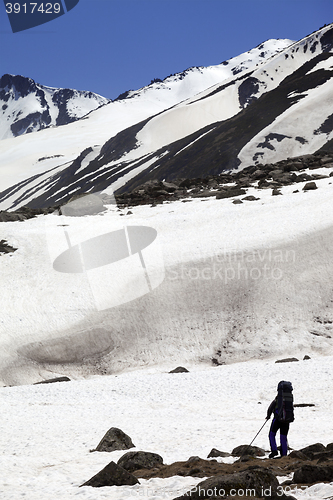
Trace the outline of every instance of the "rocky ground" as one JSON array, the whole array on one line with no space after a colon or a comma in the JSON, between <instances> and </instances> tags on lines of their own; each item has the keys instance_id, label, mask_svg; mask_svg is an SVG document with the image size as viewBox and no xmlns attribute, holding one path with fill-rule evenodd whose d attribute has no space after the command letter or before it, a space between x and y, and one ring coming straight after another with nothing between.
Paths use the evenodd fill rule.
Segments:
<instances>
[{"instance_id":1,"label":"rocky ground","mask_svg":"<svg viewBox=\"0 0 333 500\"><path fill-rule=\"evenodd\" d=\"M315 180L331 176L329 171L327 175L315 173L316 169L324 167L333 168L333 152L320 151L314 154L300 156L283 160L273 164L258 164L250 166L240 171L209 176L205 178L185 179L179 179L173 182L149 181L133 191L128 193L116 194L117 205L122 207L143 204L153 204L188 198L216 197L218 199L245 196L249 187L255 187L259 189L272 189L272 195L282 195L279 190L282 186L295 184L295 190L297 190L297 184L301 182L307 182L306 189L316 189ZM304 171L309 169L314 172L308 173ZM233 201L240 203L242 198Z\"/></svg>"},{"instance_id":2,"label":"rocky ground","mask_svg":"<svg viewBox=\"0 0 333 500\"><path fill-rule=\"evenodd\" d=\"M255 446L241 445L235 448L231 453L212 449L206 459L196 456L190 457L187 461L164 464L161 456L157 454L143 451L128 451L116 462L110 462L105 468L90 479L83 486L100 487L114 485L132 485L140 483L140 479L163 478L178 476L186 477L204 478L195 489L189 491L176 500L204 498L242 498L247 488L253 490L252 498L265 498L290 500L294 499L292 493L318 483L333 481L333 443L325 446L319 442L299 450L289 450L288 456L271 459L267 457L267 451ZM96 449L90 451L113 451L117 449L129 449L134 447L130 438L118 428L111 428L105 435ZM277 478L286 478L281 484ZM234 457L234 462L230 463L229 457ZM235 495L238 489L239 496Z\"/></svg>"},{"instance_id":3,"label":"rocky ground","mask_svg":"<svg viewBox=\"0 0 333 500\"><path fill-rule=\"evenodd\" d=\"M259 199L251 195L247 197L247 188L257 187L259 198L261 189L270 189L273 195L282 195L279 188L288 185L295 185L295 192L299 191L298 184L306 182L304 190L317 189L316 180L332 176L333 172L328 170L333 168L333 152L325 151L320 151L315 153L286 159L273 164L256 164L239 171L217 175L211 175L205 178L179 179L172 182L167 182L155 180L147 182L130 192L124 192L114 195L119 208L123 208L146 204L154 205L177 200L189 201L193 198L202 198L213 197L217 199L234 198L233 203L242 203L242 200L251 201ZM39 215L53 212L61 208L57 206L44 209L32 208L28 206L12 211L0 211L0 222L15 221L22 221ZM114 203L114 197L101 193L102 203L100 198L93 200L90 195L88 214L97 213L104 209L103 204ZM315 172L315 170L324 167L328 169L327 175ZM71 198L68 202L72 202L85 193L81 193ZM79 215L83 215L81 207ZM73 212L67 215L75 215ZM95 203L95 208L91 205Z\"/></svg>"}]
</instances>

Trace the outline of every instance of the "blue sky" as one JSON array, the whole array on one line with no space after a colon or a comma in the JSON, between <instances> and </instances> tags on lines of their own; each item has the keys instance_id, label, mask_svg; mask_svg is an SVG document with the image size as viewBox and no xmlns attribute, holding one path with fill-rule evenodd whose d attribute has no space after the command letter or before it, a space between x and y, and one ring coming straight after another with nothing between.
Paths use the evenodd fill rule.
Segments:
<instances>
[{"instance_id":1,"label":"blue sky","mask_svg":"<svg viewBox=\"0 0 333 500\"><path fill-rule=\"evenodd\" d=\"M296 41L326 24L333 22L333 0L80 0L77 6L61 17L41 26L17 33L12 33L3 2L0 3L0 76L6 73L19 74L30 77L43 85L89 90L113 99L126 90L142 88L155 78L164 78L171 74L183 71L189 67L214 65L248 50L270 38L289 38Z\"/></svg>"}]
</instances>

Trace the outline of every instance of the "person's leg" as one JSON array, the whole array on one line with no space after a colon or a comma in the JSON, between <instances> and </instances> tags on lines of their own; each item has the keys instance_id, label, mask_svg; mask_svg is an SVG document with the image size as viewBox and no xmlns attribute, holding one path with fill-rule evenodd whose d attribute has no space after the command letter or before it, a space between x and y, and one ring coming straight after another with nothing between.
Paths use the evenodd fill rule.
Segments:
<instances>
[{"instance_id":1,"label":"person's leg","mask_svg":"<svg viewBox=\"0 0 333 500\"><path fill-rule=\"evenodd\" d=\"M269 438L271 450L271 455L270 453L269 457L272 458L277 455L278 455L276 440L276 435L277 431L279 428L279 422L274 418L271 425L269 433Z\"/></svg>"},{"instance_id":2,"label":"person's leg","mask_svg":"<svg viewBox=\"0 0 333 500\"><path fill-rule=\"evenodd\" d=\"M289 429L289 423L284 423L286 422L280 424L280 434L281 452L281 456L285 456L287 455L288 447L287 437Z\"/></svg>"}]
</instances>

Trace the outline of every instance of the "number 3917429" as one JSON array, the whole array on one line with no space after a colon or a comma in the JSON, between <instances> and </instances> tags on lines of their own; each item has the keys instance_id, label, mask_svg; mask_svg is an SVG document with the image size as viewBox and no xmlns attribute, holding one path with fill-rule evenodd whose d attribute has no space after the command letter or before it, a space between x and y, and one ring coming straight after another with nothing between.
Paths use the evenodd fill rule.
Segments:
<instances>
[{"instance_id":1,"label":"number 3917429","mask_svg":"<svg viewBox=\"0 0 333 500\"><path fill-rule=\"evenodd\" d=\"M59 14L61 10L61 6L60 3L26 3L22 4L15 2L17 3L6 3L6 14L13 14L11 13L17 14L21 13L28 14L38 13L47 14Z\"/></svg>"}]
</instances>

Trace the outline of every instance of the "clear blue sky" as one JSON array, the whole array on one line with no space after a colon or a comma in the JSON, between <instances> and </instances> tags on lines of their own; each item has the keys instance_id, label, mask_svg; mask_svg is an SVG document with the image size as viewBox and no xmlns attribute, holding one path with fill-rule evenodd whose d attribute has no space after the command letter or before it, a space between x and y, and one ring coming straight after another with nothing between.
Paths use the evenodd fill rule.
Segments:
<instances>
[{"instance_id":1,"label":"clear blue sky","mask_svg":"<svg viewBox=\"0 0 333 500\"><path fill-rule=\"evenodd\" d=\"M17 33L12 33L2 0L0 6L0 76L6 73L17 74L30 77L44 85L92 91L112 99L127 90L142 88L155 78L164 78L171 74L183 71L189 67L214 65L248 50L270 38L289 38L296 41L326 24L333 22L333 0L80 0L77 6L61 17L41 26Z\"/></svg>"}]
</instances>

